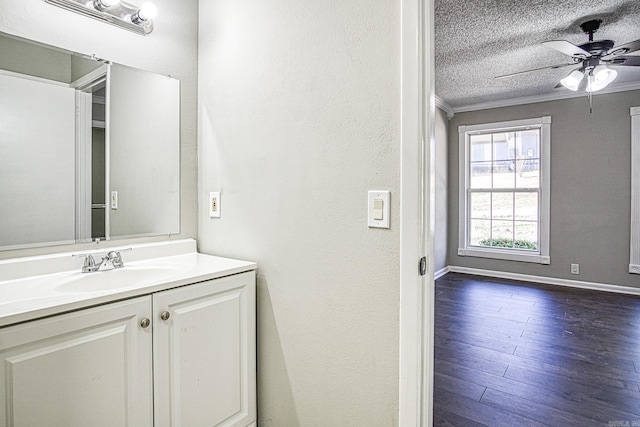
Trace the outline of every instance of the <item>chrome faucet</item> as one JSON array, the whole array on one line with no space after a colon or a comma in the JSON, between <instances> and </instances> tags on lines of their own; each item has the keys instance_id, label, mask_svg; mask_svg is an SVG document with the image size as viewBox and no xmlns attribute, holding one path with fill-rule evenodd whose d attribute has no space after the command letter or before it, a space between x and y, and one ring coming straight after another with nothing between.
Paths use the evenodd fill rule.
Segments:
<instances>
[{"instance_id":1,"label":"chrome faucet","mask_svg":"<svg viewBox=\"0 0 640 427\"><path fill-rule=\"evenodd\" d=\"M120 268L124 267L124 264L122 259L121 252L125 251L129 251L133 249L131 248L127 248L122 250L112 251L108 252L106 256L103 260L104 261L106 260L110 262L114 269L115 268Z\"/></svg>"},{"instance_id":2,"label":"chrome faucet","mask_svg":"<svg viewBox=\"0 0 640 427\"><path fill-rule=\"evenodd\" d=\"M96 265L94 257L90 254L74 254L71 256L76 257L83 257L85 258L84 263L82 267L82 273L87 273L97 271L99 266Z\"/></svg>"},{"instance_id":3,"label":"chrome faucet","mask_svg":"<svg viewBox=\"0 0 640 427\"><path fill-rule=\"evenodd\" d=\"M73 254L74 257L84 257L85 259L82 269L82 273L87 273L99 271L105 271L124 267L124 263L120 252L130 250L133 248L125 248L127 249L109 251L101 260L100 263L96 263L95 258L90 254Z\"/></svg>"}]
</instances>

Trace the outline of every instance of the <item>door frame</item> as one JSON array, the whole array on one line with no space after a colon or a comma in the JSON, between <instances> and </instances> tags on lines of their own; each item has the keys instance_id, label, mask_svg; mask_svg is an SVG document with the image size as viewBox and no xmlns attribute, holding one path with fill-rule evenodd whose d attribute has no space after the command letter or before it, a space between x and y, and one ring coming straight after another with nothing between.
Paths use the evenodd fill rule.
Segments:
<instances>
[{"instance_id":1,"label":"door frame","mask_svg":"<svg viewBox=\"0 0 640 427\"><path fill-rule=\"evenodd\" d=\"M71 83L70 87L76 90L76 191L76 242L92 242L92 236L92 144L92 96L93 88L107 81L108 65L104 64ZM105 206L105 238L109 241L109 209ZM108 139L105 135L105 161L108 166ZM105 167L105 182L108 184L109 167ZM105 204L107 196L108 185L105 186Z\"/></svg>"},{"instance_id":2,"label":"door frame","mask_svg":"<svg viewBox=\"0 0 640 427\"><path fill-rule=\"evenodd\" d=\"M430 426L433 422L433 391L434 259L434 153L435 94L434 85L434 0L402 0L401 5L401 69L401 191L400 274L399 386L399 426ZM419 275L419 259L426 256L426 275Z\"/></svg>"}]
</instances>

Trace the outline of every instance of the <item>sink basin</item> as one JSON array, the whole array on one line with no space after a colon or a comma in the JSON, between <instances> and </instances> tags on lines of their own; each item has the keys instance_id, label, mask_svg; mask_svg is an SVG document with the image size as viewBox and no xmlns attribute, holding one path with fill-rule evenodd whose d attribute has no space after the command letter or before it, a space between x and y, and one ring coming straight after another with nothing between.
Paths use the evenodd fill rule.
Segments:
<instances>
[{"instance_id":1,"label":"sink basin","mask_svg":"<svg viewBox=\"0 0 640 427\"><path fill-rule=\"evenodd\" d=\"M173 265L133 266L129 265L122 268L90 273L75 273L67 278L61 279L61 283L55 287L56 291L73 293L82 292L90 292L114 290L130 287L137 287L160 281L171 277L179 273L181 266Z\"/></svg>"}]
</instances>

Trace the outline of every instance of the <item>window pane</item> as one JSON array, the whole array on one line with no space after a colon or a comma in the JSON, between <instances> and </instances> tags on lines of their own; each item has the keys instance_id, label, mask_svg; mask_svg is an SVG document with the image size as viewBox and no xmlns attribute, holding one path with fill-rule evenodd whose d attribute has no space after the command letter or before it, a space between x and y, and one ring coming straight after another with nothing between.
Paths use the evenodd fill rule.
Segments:
<instances>
[{"instance_id":1,"label":"window pane","mask_svg":"<svg viewBox=\"0 0 640 427\"><path fill-rule=\"evenodd\" d=\"M497 220L507 220L511 221L513 218L513 201L514 193L492 193L492 219Z\"/></svg>"},{"instance_id":2,"label":"window pane","mask_svg":"<svg viewBox=\"0 0 640 427\"><path fill-rule=\"evenodd\" d=\"M517 132L516 145L516 157L519 159L539 158L539 149L540 129L536 129Z\"/></svg>"},{"instance_id":3,"label":"window pane","mask_svg":"<svg viewBox=\"0 0 640 427\"><path fill-rule=\"evenodd\" d=\"M490 246L491 228L491 221L487 220L472 219L470 222L469 244L472 246Z\"/></svg>"},{"instance_id":4,"label":"window pane","mask_svg":"<svg viewBox=\"0 0 640 427\"><path fill-rule=\"evenodd\" d=\"M491 168L491 162L479 162L477 163L472 163L470 166L471 173L470 180L470 188L491 188L492 183Z\"/></svg>"},{"instance_id":5,"label":"window pane","mask_svg":"<svg viewBox=\"0 0 640 427\"><path fill-rule=\"evenodd\" d=\"M516 174L516 186L519 188L539 188L539 161L540 133L539 129L517 132L516 151L517 160L515 164Z\"/></svg>"},{"instance_id":6,"label":"window pane","mask_svg":"<svg viewBox=\"0 0 640 427\"><path fill-rule=\"evenodd\" d=\"M493 134L493 153L494 157L493 170L494 175L493 180L493 188L515 188L514 164L513 160L515 153L515 132L501 132Z\"/></svg>"},{"instance_id":7,"label":"window pane","mask_svg":"<svg viewBox=\"0 0 640 427\"><path fill-rule=\"evenodd\" d=\"M514 158L515 150L515 132L504 132L500 133L493 133L493 161L504 161L509 160Z\"/></svg>"},{"instance_id":8,"label":"window pane","mask_svg":"<svg viewBox=\"0 0 640 427\"><path fill-rule=\"evenodd\" d=\"M471 193L470 202L470 218L475 219L491 219L491 193L475 193Z\"/></svg>"},{"instance_id":9,"label":"window pane","mask_svg":"<svg viewBox=\"0 0 640 427\"><path fill-rule=\"evenodd\" d=\"M533 250L538 250L538 222L520 221L515 221L515 232L516 248L520 249Z\"/></svg>"},{"instance_id":10,"label":"window pane","mask_svg":"<svg viewBox=\"0 0 640 427\"><path fill-rule=\"evenodd\" d=\"M497 247L513 248L513 221L505 221L493 220L492 223L492 246Z\"/></svg>"},{"instance_id":11,"label":"window pane","mask_svg":"<svg viewBox=\"0 0 640 427\"><path fill-rule=\"evenodd\" d=\"M539 221L538 197L538 193L534 192L528 192L524 193L515 193L515 219L518 220Z\"/></svg>"},{"instance_id":12,"label":"window pane","mask_svg":"<svg viewBox=\"0 0 640 427\"><path fill-rule=\"evenodd\" d=\"M521 159L516 161L516 188L539 188L540 184L539 177L539 159Z\"/></svg>"},{"instance_id":13,"label":"window pane","mask_svg":"<svg viewBox=\"0 0 640 427\"><path fill-rule=\"evenodd\" d=\"M483 135L470 135L469 139L470 143L470 161L473 162L491 161L491 134L487 134Z\"/></svg>"},{"instance_id":14,"label":"window pane","mask_svg":"<svg viewBox=\"0 0 640 427\"><path fill-rule=\"evenodd\" d=\"M493 188L514 188L516 183L516 178L515 174L513 170L514 165L513 161L507 160L508 161L495 162L493 172Z\"/></svg>"}]
</instances>

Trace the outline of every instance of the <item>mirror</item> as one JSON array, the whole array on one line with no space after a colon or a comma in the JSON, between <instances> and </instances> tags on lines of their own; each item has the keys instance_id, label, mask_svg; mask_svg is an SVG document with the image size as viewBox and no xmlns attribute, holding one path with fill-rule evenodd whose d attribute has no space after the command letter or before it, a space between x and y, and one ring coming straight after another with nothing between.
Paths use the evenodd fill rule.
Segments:
<instances>
[{"instance_id":1,"label":"mirror","mask_svg":"<svg viewBox=\"0 0 640 427\"><path fill-rule=\"evenodd\" d=\"M178 80L125 66L91 58L0 33L0 176L0 250L5 250L103 240L171 234L179 234L180 214L179 186L180 118Z\"/></svg>"}]
</instances>

